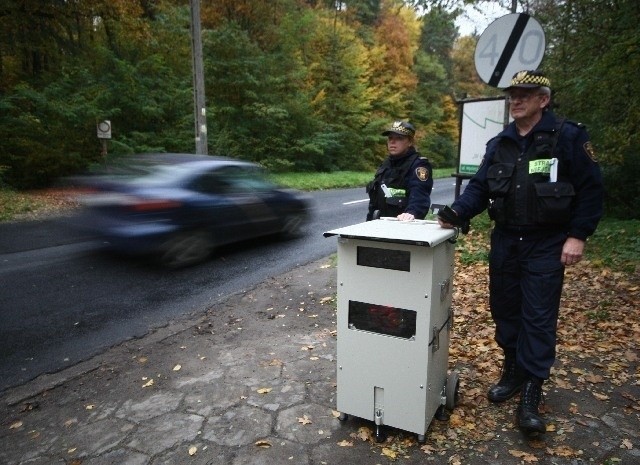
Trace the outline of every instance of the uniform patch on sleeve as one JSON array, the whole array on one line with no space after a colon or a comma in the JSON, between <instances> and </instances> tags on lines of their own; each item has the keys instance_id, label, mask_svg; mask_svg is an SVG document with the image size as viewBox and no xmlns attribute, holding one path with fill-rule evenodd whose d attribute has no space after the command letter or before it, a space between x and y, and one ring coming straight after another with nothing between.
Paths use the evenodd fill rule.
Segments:
<instances>
[{"instance_id":1,"label":"uniform patch on sleeve","mask_svg":"<svg viewBox=\"0 0 640 465\"><path fill-rule=\"evenodd\" d=\"M591 142L587 141L583 146L583 148L585 152L589 157L592 161L597 162L595 151Z\"/></svg>"},{"instance_id":2,"label":"uniform patch on sleeve","mask_svg":"<svg viewBox=\"0 0 640 465\"><path fill-rule=\"evenodd\" d=\"M428 169L425 167L417 167L415 171L417 178L421 181L426 181L429 177Z\"/></svg>"}]
</instances>

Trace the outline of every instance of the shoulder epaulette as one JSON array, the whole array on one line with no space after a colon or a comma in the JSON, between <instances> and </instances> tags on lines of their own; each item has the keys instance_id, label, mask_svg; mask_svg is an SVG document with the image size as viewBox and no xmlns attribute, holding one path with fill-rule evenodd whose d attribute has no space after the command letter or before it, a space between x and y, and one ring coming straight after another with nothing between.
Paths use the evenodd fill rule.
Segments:
<instances>
[{"instance_id":1,"label":"shoulder epaulette","mask_svg":"<svg viewBox=\"0 0 640 465\"><path fill-rule=\"evenodd\" d=\"M586 125L580 122L573 121L568 119L564 119L565 123L566 123L579 128L586 128Z\"/></svg>"},{"instance_id":2,"label":"shoulder epaulette","mask_svg":"<svg viewBox=\"0 0 640 465\"><path fill-rule=\"evenodd\" d=\"M502 138L500 137L502 136L494 136L494 137L490 139L486 142L486 146L487 146L498 139Z\"/></svg>"}]
</instances>

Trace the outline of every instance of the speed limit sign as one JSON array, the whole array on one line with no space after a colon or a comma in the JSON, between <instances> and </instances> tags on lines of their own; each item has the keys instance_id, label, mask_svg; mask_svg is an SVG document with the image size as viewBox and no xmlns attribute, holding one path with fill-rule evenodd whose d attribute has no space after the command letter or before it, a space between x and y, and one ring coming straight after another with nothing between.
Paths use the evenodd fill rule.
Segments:
<instances>
[{"instance_id":1,"label":"speed limit sign","mask_svg":"<svg viewBox=\"0 0 640 465\"><path fill-rule=\"evenodd\" d=\"M475 64L477 72L482 81L494 87L501 88L508 87L512 76L518 71L536 69L542 61L545 49L545 36L542 28L536 20L527 14L518 14L514 13L499 18L489 25L478 40L475 51Z\"/></svg>"}]
</instances>

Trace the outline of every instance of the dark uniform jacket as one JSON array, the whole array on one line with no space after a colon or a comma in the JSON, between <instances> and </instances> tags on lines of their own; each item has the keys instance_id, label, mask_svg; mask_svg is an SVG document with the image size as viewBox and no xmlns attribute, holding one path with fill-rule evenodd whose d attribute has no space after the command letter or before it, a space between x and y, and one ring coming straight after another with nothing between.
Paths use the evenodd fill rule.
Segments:
<instances>
[{"instance_id":1,"label":"dark uniform jacket","mask_svg":"<svg viewBox=\"0 0 640 465\"><path fill-rule=\"evenodd\" d=\"M569 236L584 240L594 232L603 211L603 188L600 169L594 157L587 131L582 125L570 121L560 120L548 109L534 128L524 137L518 135L515 123L511 123L497 136L489 141L483 161L461 196L451 206L463 220L467 220L489 208L489 213L499 229L516 232L555 232L561 230ZM556 182L550 182L551 167L553 158L558 160Z\"/></svg>"},{"instance_id":2,"label":"dark uniform jacket","mask_svg":"<svg viewBox=\"0 0 640 465\"><path fill-rule=\"evenodd\" d=\"M416 219L423 219L427 214L431 204L430 195L433 187L432 168L428 160L422 156L412 147L405 156L389 156L378 169L373 180L367 186L367 192L370 198L367 221L374 219L374 212L379 211L379 217L390 216L394 217L405 212L413 214ZM386 197L381 187L382 183L394 193L393 197Z\"/></svg>"}]
</instances>

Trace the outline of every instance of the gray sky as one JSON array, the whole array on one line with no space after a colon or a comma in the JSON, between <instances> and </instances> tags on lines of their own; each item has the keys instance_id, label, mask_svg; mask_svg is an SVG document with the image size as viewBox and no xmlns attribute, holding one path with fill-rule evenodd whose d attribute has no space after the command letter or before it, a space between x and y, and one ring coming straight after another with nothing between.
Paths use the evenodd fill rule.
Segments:
<instances>
[{"instance_id":1,"label":"gray sky","mask_svg":"<svg viewBox=\"0 0 640 465\"><path fill-rule=\"evenodd\" d=\"M456 22L461 36L470 35L476 30L481 35L484 30L496 19L510 13L510 9L501 7L495 2L486 1L488 2L481 2L480 11L479 11L471 6L466 6L464 13L459 16Z\"/></svg>"}]
</instances>

